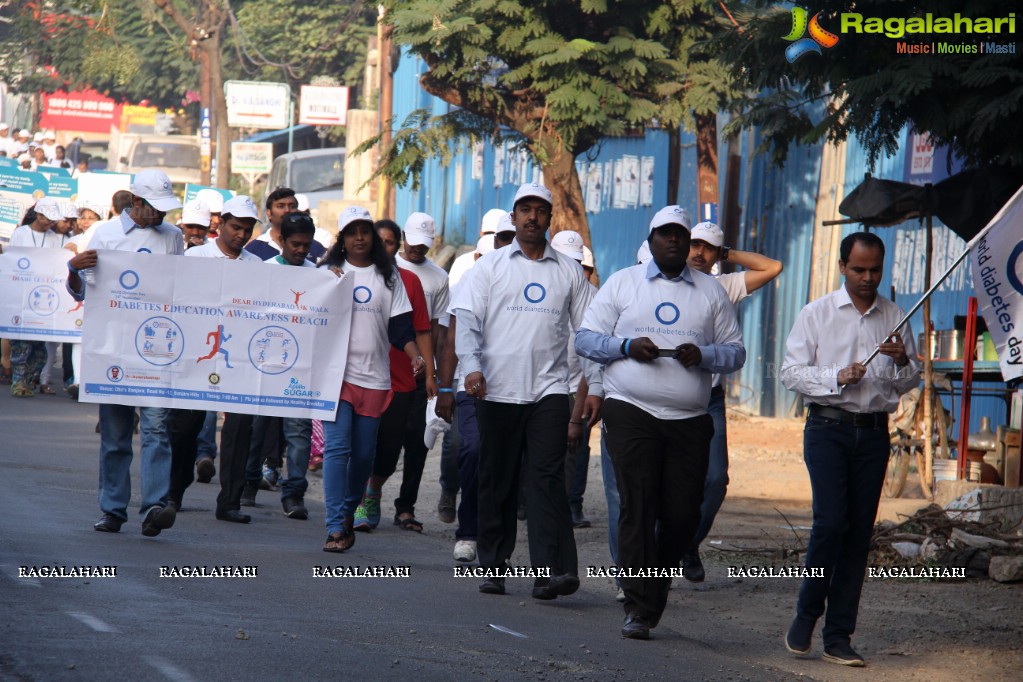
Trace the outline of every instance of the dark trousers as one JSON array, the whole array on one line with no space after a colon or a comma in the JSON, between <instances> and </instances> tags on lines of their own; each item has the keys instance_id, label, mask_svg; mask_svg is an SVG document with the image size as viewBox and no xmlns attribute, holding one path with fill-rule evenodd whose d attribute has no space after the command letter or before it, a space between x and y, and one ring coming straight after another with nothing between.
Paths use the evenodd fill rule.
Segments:
<instances>
[{"instance_id":1,"label":"dark trousers","mask_svg":"<svg viewBox=\"0 0 1023 682\"><path fill-rule=\"evenodd\" d=\"M206 419L206 410L170 409L167 420L167 424L172 454L170 480L169 499L181 503L185 491L194 480L194 469L198 447L198 438Z\"/></svg>"},{"instance_id":2,"label":"dark trousers","mask_svg":"<svg viewBox=\"0 0 1023 682\"><path fill-rule=\"evenodd\" d=\"M65 387L69 385L74 378L72 355L72 343L63 343L61 352L62 354L62 376Z\"/></svg>"},{"instance_id":3,"label":"dark trousers","mask_svg":"<svg viewBox=\"0 0 1023 682\"><path fill-rule=\"evenodd\" d=\"M262 468L264 464L279 472L282 465L283 425L283 417L253 416L250 448L245 473L245 480L252 482L258 482L262 477Z\"/></svg>"},{"instance_id":4,"label":"dark trousers","mask_svg":"<svg viewBox=\"0 0 1023 682\"><path fill-rule=\"evenodd\" d=\"M567 451L566 456L565 476L570 508L581 512L584 494L586 488L590 450L589 441L591 429L585 427L582 442L575 451ZM575 395L570 397L570 410L574 410L575 404Z\"/></svg>"},{"instance_id":5,"label":"dark trousers","mask_svg":"<svg viewBox=\"0 0 1023 682\"><path fill-rule=\"evenodd\" d=\"M855 629L860 598L874 523L889 456L889 438L886 426L862 428L815 416L809 416L804 431L804 458L810 477L813 499L813 524L804 566L824 568L824 578L805 578L800 589L797 605L797 617L814 622L827 611L822 635L825 646L848 641Z\"/></svg>"},{"instance_id":6,"label":"dark trousers","mask_svg":"<svg viewBox=\"0 0 1023 682\"><path fill-rule=\"evenodd\" d=\"M511 557L516 542L517 522L516 518L520 465L525 451L527 526L530 559L532 567L550 567L552 575L578 574L578 561L564 479L564 459L567 446L567 423L570 417L568 395L550 395L533 404L510 404L487 401L476 401L476 412L481 438L478 480L479 519L477 540L479 564L485 568L502 568Z\"/></svg>"},{"instance_id":7,"label":"dark trousers","mask_svg":"<svg viewBox=\"0 0 1023 682\"><path fill-rule=\"evenodd\" d=\"M677 420L659 419L632 404L616 399L604 401L602 412L604 434L615 472L620 496L620 512L618 542L618 565L623 568L677 568L698 524L714 423L709 415ZM625 612L643 617L656 625L665 607L671 583L671 577L643 578L623 578L619 582L625 594Z\"/></svg>"},{"instance_id":8,"label":"dark trousers","mask_svg":"<svg viewBox=\"0 0 1023 682\"><path fill-rule=\"evenodd\" d=\"M444 433L441 450L439 482L442 492L457 495L460 485L460 465L458 459L458 454L461 443L457 412L458 411L457 399L453 411L451 427Z\"/></svg>"},{"instance_id":9,"label":"dark trousers","mask_svg":"<svg viewBox=\"0 0 1023 682\"><path fill-rule=\"evenodd\" d=\"M221 490L217 498L217 511L221 513L232 510L240 510L240 497L246 481L245 472L251 446L253 415L226 413L221 430L221 459L219 475Z\"/></svg>"},{"instance_id":10,"label":"dark trousers","mask_svg":"<svg viewBox=\"0 0 1023 682\"><path fill-rule=\"evenodd\" d=\"M397 514L413 514L428 452L424 440L427 398L424 381L419 381L415 391L405 395L409 396L409 402L405 404L406 413L403 421L397 413L389 419L387 415L393 405L389 406L380 424L378 435L377 456L374 462L374 473L383 476L390 476L395 471L398 452L403 450L404 459L402 481L398 497L393 501ZM381 455L380 440L386 438L389 442L383 465L390 463L390 474L378 473L376 461ZM386 471L387 466L383 466L380 471Z\"/></svg>"},{"instance_id":11,"label":"dark trousers","mask_svg":"<svg viewBox=\"0 0 1023 682\"><path fill-rule=\"evenodd\" d=\"M414 400L414 391L408 392L393 392L392 400L381 417L377 439L376 453L374 458L373 475L386 479L395 473L405 439L405 429Z\"/></svg>"},{"instance_id":12,"label":"dark trousers","mask_svg":"<svg viewBox=\"0 0 1023 682\"><path fill-rule=\"evenodd\" d=\"M456 409L457 427L461 437L457 453L460 487L462 494L457 510L458 527L455 533L456 540L476 540L478 532L478 476L481 439L476 414L475 400L463 391L459 391L456 395Z\"/></svg>"}]
</instances>

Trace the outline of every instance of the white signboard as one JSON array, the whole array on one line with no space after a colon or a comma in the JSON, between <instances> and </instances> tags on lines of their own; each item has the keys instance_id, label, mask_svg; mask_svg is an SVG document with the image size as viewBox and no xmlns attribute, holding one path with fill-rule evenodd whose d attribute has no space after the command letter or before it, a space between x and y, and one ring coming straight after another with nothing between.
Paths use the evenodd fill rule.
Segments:
<instances>
[{"instance_id":1,"label":"white signboard","mask_svg":"<svg viewBox=\"0 0 1023 682\"><path fill-rule=\"evenodd\" d=\"M112 251L102 253L86 301L87 320L83 334L82 401L220 411L275 416L334 420L346 361L353 302L352 275L340 279L328 270L262 263Z\"/></svg>"},{"instance_id":2,"label":"white signboard","mask_svg":"<svg viewBox=\"0 0 1023 682\"><path fill-rule=\"evenodd\" d=\"M231 172L241 174L262 174L270 172L273 161L273 143L257 143L231 142Z\"/></svg>"},{"instance_id":3,"label":"white signboard","mask_svg":"<svg viewBox=\"0 0 1023 682\"><path fill-rule=\"evenodd\" d=\"M82 305L75 301L66 290L67 261L75 254L64 248L40 248L6 247L0 257L0 338L60 342L64 341L77 342L82 336L83 313Z\"/></svg>"},{"instance_id":4,"label":"white signboard","mask_svg":"<svg viewBox=\"0 0 1023 682\"><path fill-rule=\"evenodd\" d=\"M345 87L330 87L301 85L299 109L299 124L330 126L342 126L346 124L349 95L349 89Z\"/></svg>"},{"instance_id":5,"label":"white signboard","mask_svg":"<svg viewBox=\"0 0 1023 682\"><path fill-rule=\"evenodd\" d=\"M250 81L232 81L225 82L225 94L227 105L228 126L233 127L241 127L275 129L283 129L289 126L290 89L287 84L281 83Z\"/></svg>"}]
</instances>

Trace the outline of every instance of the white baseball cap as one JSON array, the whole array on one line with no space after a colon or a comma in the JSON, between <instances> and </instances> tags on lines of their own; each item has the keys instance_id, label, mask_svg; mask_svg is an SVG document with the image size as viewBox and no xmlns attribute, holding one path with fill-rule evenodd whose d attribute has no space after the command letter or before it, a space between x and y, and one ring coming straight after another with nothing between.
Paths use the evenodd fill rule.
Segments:
<instances>
[{"instance_id":1,"label":"white baseball cap","mask_svg":"<svg viewBox=\"0 0 1023 682\"><path fill-rule=\"evenodd\" d=\"M44 139L43 134L41 131L37 131L34 135L33 137L33 141L38 143L43 141Z\"/></svg>"},{"instance_id":2,"label":"white baseball cap","mask_svg":"<svg viewBox=\"0 0 1023 682\"><path fill-rule=\"evenodd\" d=\"M297 205L297 211L306 211L310 209L310 203L308 198L305 194L297 193L294 195Z\"/></svg>"},{"instance_id":3,"label":"white baseball cap","mask_svg":"<svg viewBox=\"0 0 1023 682\"><path fill-rule=\"evenodd\" d=\"M9 130L10 128L9 124L8 124L4 122L0 122L0 130Z\"/></svg>"},{"instance_id":4,"label":"white baseball cap","mask_svg":"<svg viewBox=\"0 0 1023 682\"><path fill-rule=\"evenodd\" d=\"M147 169L136 174L130 186L132 194L143 199L156 209L163 212L181 208L182 204L174 193L171 182L167 175L161 171L153 169Z\"/></svg>"},{"instance_id":5,"label":"white baseball cap","mask_svg":"<svg viewBox=\"0 0 1023 682\"><path fill-rule=\"evenodd\" d=\"M595 267L593 253L587 246L583 245L583 257L581 262L581 266L593 268Z\"/></svg>"},{"instance_id":6,"label":"white baseball cap","mask_svg":"<svg viewBox=\"0 0 1023 682\"><path fill-rule=\"evenodd\" d=\"M644 240L638 250L636 257L637 262L641 264L647 264L652 258L652 254L650 250L648 242Z\"/></svg>"},{"instance_id":7,"label":"white baseball cap","mask_svg":"<svg viewBox=\"0 0 1023 682\"><path fill-rule=\"evenodd\" d=\"M225 216L229 215L236 218L243 218L258 219L258 209L250 197L243 195L236 195L223 203L221 214Z\"/></svg>"},{"instance_id":8,"label":"white baseball cap","mask_svg":"<svg viewBox=\"0 0 1023 682\"><path fill-rule=\"evenodd\" d=\"M651 221L649 228L650 232L660 227L667 225L680 225L689 231L692 225L690 217L686 210L677 205L671 205L661 209L656 213Z\"/></svg>"},{"instance_id":9,"label":"white baseball cap","mask_svg":"<svg viewBox=\"0 0 1023 682\"><path fill-rule=\"evenodd\" d=\"M583 239L579 233L571 230L564 230L555 234L551 240L551 246L556 250L580 262L583 260Z\"/></svg>"},{"instance_id":10,"label":"white baseball cap","mask_svg":"<svg viewBox=\"0 0 1023 682\"><path fill-rule=\"evenodd\" d=\"M700 222L692 228L691 237L692 241L701 240L715 247L721 247L723 243L723 232L718 225L712 222Z\"/></svg>"},{"instance_id":11,"label":"white baseball cap","mask_svg":"<svg viewBox=\"0 0 1023 682\"><path fill-rule=\"evenodd\" d=\"M209 213L223 213L224 198L221 193L213 189L202 189L197 192L194 201L201 201Z\"/></svg>"},{"instance_id":12,"label":"white baseball cap","mask_svg":"<svg viewBox=\"0 0 1023 682\"><path fill-rule=\"evenodd\" d=\"M481 256L485 255L495 250L495 237L493 233L489 233L482 236L477 243L475 252Z\"/></svg>"},{"instance_id":13,"label":"white baseball cap","mask_svg":"<svg viewBox=\"0 0 1023 682\"><path fill-rule=\"evenodd\" d=\"M30 163L33 161L32 156L29 154L24 152L17 157L17 161L19 164Z\"/></svg>"},{"instance_id":14,"label":"white baseball cap","mask_svg":"<svg viewBox=\"0 0 1023 682\"><path fill-rule=\"evenodd\" d=\"M101 203L91 200L83 200L78 202L77 207L80 218L81 211L86 210L92 211L94 213L102 220L107 213L107 207Z\"/></svg>"},{"instance_id":15,"label":"white baseball cap","mask_svg":"<svg viewBox=\"0 0 1023 682\"><path fill-rule=\"evenodd\" d=\"M185 203L179 223L181 224L209 226L211 222L211 212L204 202L197 198Z\"/></svg>"},{"instance_id":16,"label":"white baseball cap","mask_svg":"<svg viewBox=\"0 0 1023 682\"><path fill-rule=\"evenodd\" d=\"M502 209L495 208L487 211L484 215L481 222L481 234L494 234L497 230L497 226L503 216L507 216L508 212Z\"/></svg>"},{"instance_id":17,"label":"white baseball cap","mask_svg":"<svg viewBox=\"0 0 1023 682\"><path fill-rule=\"evenodd\" d=\"M351 206L342 211L338 219L339 233L343 232L346 227L355 222L367 222L372 225L374 221L369 211L364 208L356 206Z\"/></svg>"},{"instance_id":18,"label":"white baseball cap","mask_svg":"<svg viewBox=\"0 0 1023 682\"><path fill-rule=\"evenodd\" d=\"M52 221L59 221L64 219L64 212L56 198L50 197L43 197L36 202L34 209L37 213L42 215Z\"/></svg>"},{"instance_id":19,"label":"white baseball cap","mask_svg":"<svg viewBox=\"0 0 1023 682\"><path fill-rule=\"evenodd\" d=\"M56 137L54 132L49 130L44 132L43 137L44 140L51 140L55 141Z\"/></svg>"},{"instance_id":20,"label":"white baseball cap","mask_svg":"<svg viewBox=\"0 0 1023 682\"><path fill-rule=\"evenodd\" d=\"M405 222L404 231L404 236L405 240L408 245L433 247L436 234L435 222L433 218L427 214L419 212L415 212L410 215Z\"/></svg>"},{"instance_id":21,"label":"white baseball cap","mask_svg":"<svg viewBox=\"0 0 1023 682\"><path fill-rule=\"evenodd\" d=\"M528 183L520 186L516 192L513 203L513 206L523 199L528 198L538 198L553 206L553 199L552 194L548 188L538 183Z\"/></svg>"},{"instance_id":22,"label":"white baseball cap","mask_svg":"<svg viewBox=\"0 0 1023 682\"><path fill-rule=\"evenodd\" d=\"M509 213L505 212L498 222L495 229L495 234L499 234L507 231L515 232L516 229Z\"/></svg>"},{"instance_id":23,"label":"white baseball cap","mask_svg":"<svg viewBox=\"0 0 1023 682\"><path fill-rule=\"evenodd\" d=\"M32 135L30 131L26 129L21 129L18 133L18 137L31 137Z\"/></svg>"},{"instance_id":24,"label":"white baseball cap","mask_svg":"<svg viewBox=\"0 0 1023 682\"><path fill-rule=\"evenodd\" d=\"M64 219L78 219L78 210L74 203L70 201L62 201L60 204Z\"/></svg>"}]
</instances>

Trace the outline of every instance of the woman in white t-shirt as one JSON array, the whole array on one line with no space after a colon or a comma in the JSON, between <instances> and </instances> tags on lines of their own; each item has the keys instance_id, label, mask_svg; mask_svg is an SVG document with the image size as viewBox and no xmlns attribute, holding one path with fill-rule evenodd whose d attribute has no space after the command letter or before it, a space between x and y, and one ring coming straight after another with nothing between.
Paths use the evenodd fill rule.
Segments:
<instances>
[{"instance_id":1,"label":"woman in white t-shirt","mask_svg":"<svg viewBox=\"0 0 1023 682\"><path fill-rule=\"evenodd\" d=\"M340 276L351 273L354 277L353 308L347 359L335 422L323 420L325 438L323 472L327 536L322 550L329 552L343 552L354 545L353 521L356 508L361 500L366 482L372 471L379 422L392 397L389 363L389 345L405 351L418 375L425 366L415 343L410 302L393 264L373 226L373 219L365 209L349 206L339 218L339 237L320 263Z\"/></svg>"}]
</instances>

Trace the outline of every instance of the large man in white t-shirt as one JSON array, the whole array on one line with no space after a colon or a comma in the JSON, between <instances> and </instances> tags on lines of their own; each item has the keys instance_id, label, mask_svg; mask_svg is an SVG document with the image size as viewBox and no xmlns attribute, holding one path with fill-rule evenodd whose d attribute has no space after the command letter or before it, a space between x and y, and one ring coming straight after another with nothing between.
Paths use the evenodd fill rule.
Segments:
<instances>
[{"instance_id":1,"label":"large man in white t-shirt","mask_svg":"<svg viewBox=\"0 0 1023 682\"><path fill-rule=\"evenodd\" d=\"M527 522L530 560L533 568L548 568L552 577L535 579L532 597L547 600L574 593L579 587L577 555L565 485L564 464L570 419L567 351L569 333L580 325L593 294L578 263L554 250L546 240L554 205L549 189L533 182L519 187L511 214L517 236L510 246L481 257L473 268L469 308L457 310L456 353L464 368L466 393L475 399L481 438L478 487L479 517L477 544L479 565L492 572L478 588L485 594L503 594L506 588L502 574L514 550L517 528L516 517L520 463L525 455ZM587 413L600 412L595 397Z\"/></svg>"},{"instance_id":2,"label":"large man in white t-shirt","mask_svg":"<svg viewBox=\"0 0 1023 682\"><path fill-rule=\"evenodd\" d=\"M99 259L98 251L115 250L174 255L183 254L183 239L180 229L164 221L167 212L181 207L168 177L159 170L144 170L136 175L131 184L132 205L117 217L100 225L86 250L68 260L68 290L76 300L83 301L87 293L82 271L95 267ZM99 502L103 515L93 528L102 532L118 532L127 518L127 509L131 496L130 468L133 457L132 443L135 407L128 405L100 404L100 449ZM151 537L173 526L177 509L167 504L172 454L166 421L168 409L154 407L140 407L142 491L140 509L143 535Z\"/></svg>"},{"instance_id":3,"label":"large man in white t-shirt","mask_svg":"<svg viewBox=\"0 0 1023 682\"><path fill-rule=\"evenodd\" d=\"M746 269L718 275L715 280L724 288L729 299L734 306L754 292L769 283L782 272L783 263L760 254L724 247L724 235L719 226L711 222L701 222L693 227L687 264L691 268L710 275L716 264L726 263ZM725 394L719 375L714 375L708 412L714 420L714 433L710 448L710 456L699 525L694 538L682 561L685 579L694 582L701 582L706 576L699 553L699 545L707 536L725 497L728 479L727 426L725 415Z\"/></svg>"}]
</instances>

